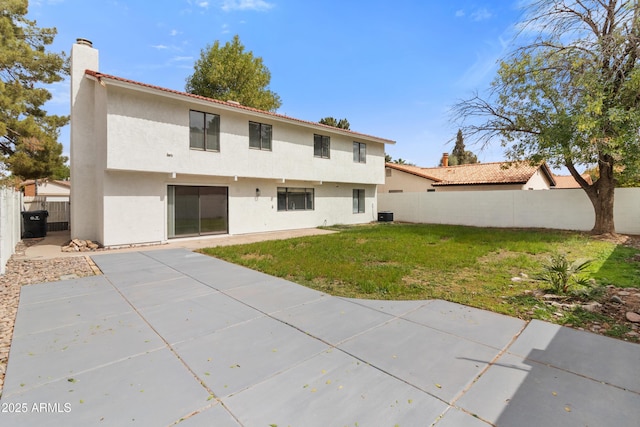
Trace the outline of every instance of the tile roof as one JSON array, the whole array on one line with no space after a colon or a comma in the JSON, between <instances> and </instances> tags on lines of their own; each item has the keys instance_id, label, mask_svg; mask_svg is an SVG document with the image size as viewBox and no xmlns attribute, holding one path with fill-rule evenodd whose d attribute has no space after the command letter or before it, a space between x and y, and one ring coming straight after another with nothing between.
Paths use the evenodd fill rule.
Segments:
<instances>
[{"instance_id":1,"label":"tile roof","mask_svg":"<svg viewBox=\"0 0 640 427\"><path fill-rule=\"evenodd\" d=\"M551 173L546 164L536 165L531 165L526 162L494 162L492 163L482 163L443 167L429 168L425 168L387 163L388 168L389 167L429 179L435 181L434 186L459 185L523 184L527 182L538 169L542 168L553 186L555 182Z\"/></svg>"},{"instance_id":2,"label":"tile roof","mask_svg":"<svg viewBox=\"0 0 640 427\"><path fill-rule=\"evenodd\" d=\"M307 121L272 112L261 110L234 102L223 101L198 95L139 82L87 69L85 72L86 75L93 77L103 84L103 79L119 82L176 95L187 97L216 104L227 107L273 117L312 126L319 128L325 128L334 132L345 133L350 134L356 137L371 138L376 139L386 144L395 144L395 141L388 139L334 127L316 122Z\"/></svg>"},{"instance_id":3,"label":"tile roof","mask_svg":"<svg viewBox=\"0 0 640 427\"><path fill-rule=\"evenodd\" d=\"M570 175L553 175L556 182L555 189L568 189L581 188L580 184ZM582 174L582 176L588 184L592 184L592 180L590 174Z\"/></svg>"},{"instance_id":4,"label":"tile roof","mask_svg":"<svg viewBox=\"0 0 640 427\"><path fill-rule=\"evenodd\" d=\"M37 181L41 184L46 183L44 182L54 183L64 187L69 187L69 189L71 185L70 181L58 180L57 180L46 178L42 179L38 179ZM20 184L21 186L32 185L36 183L36 180L30 179L31 180L26 180L24 181Z\"/></svg>"}]
</instances>

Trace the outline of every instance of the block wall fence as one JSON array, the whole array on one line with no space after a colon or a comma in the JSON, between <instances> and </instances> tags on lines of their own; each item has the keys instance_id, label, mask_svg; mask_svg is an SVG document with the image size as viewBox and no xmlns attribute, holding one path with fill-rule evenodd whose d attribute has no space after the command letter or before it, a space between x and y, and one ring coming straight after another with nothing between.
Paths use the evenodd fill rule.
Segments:
<instances>
[{"instance_id":1,"label":"block wall fence","mask_svg":"<svg viewBox=\"0 0 640 427\"><path fill-rule=\"evenodd\" d=\"M465 225L483 227L526 228L541 228L588 231L593 228L595 216L593 207L584 191L580 189L566 189L561 190L529 191L518 190L488 191L397 193L378 193L378 211L393 211L395 221L422 223ZM614 211L615 228L618 233L640 235L640 188L620 188L615 190Z\"/></svg>"}]
</instances>

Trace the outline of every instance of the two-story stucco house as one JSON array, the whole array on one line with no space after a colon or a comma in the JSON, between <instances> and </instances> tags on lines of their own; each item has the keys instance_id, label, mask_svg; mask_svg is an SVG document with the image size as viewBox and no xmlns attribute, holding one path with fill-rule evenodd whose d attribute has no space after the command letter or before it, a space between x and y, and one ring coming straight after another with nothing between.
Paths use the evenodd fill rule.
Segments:
<instances>
[{"instance_id":1,"label":"two-story stucco house","mask_svg":"<svg viewBox=\"0 0 640 427\"><path fill-rule=\"evenodd\" d=\"M174 238L214 234L238 234L313 227L322 225L366 223L377 219L377 186L384 183L385 145L395 141L340 129L243 106L231 101L216 100L137 82L99 72L98 52L88 40L79 39L72 47L71 64L71 206L71 232L74 237L96 240L107 246L165 242Z\"/></svg>"}]
</instances>

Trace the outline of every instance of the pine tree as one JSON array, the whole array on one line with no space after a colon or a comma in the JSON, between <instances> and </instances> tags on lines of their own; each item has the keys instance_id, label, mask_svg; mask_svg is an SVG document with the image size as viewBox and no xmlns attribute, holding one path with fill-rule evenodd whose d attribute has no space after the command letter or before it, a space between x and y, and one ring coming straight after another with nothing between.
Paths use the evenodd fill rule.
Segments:
<instances>
[{"instance_id":1,"label":"pine tree","mask_svg":"<svg viewBox=\"0 0 640 427\"><path fill-rule=\"evenodd\" d=\"M28 4L27 0L0 0L0 91L0 149L6 169L14 175L24 179L50 178L66 168L64 164L68 159L62 155L62 145L57 142L60 128L68 122L68 116L48 115L43 106L51 98L51 94L43 85L61 81L68 72L64 54L48 52L45 48L52 43L57 32L55 28L38 28L35 21L27 20Z\"/></svg>"},{"instance_id":2,"label":"pine tree","mask_svg":"<svg viewBox=\"0 0 640 427\"><path fill-rule=\"evenodd\" d=\"M338 120L333 117L329 116L329 117L322 118L319 122L319 123L343 129L348 130L350 129L350 125L349 121L345 118Z\"/></svg>"},{"instance_id":3,"label":"pine tree","mask_svg":"<svg viewBox=\"0 0 640 427\"><path fill-rule=\"evenodd\" d=\"M477 156L470 151L465 150L463 135L461 130L459 129L457 133L456 139L456 143L454 148L449 159L449 165L454 166L454 165L471 164L478 163Z\"/></svg>"}]
</instances>

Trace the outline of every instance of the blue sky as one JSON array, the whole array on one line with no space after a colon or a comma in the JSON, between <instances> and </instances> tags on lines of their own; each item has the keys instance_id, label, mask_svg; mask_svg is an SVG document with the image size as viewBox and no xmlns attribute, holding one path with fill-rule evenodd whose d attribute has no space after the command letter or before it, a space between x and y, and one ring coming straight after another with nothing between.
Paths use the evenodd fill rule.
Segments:
<instances>
[{"instance_id":1,"label":"blue sky","mask_svg":"<svg viewBox=\"0 0 640 427\"><path fill-rule=\"evenodd\" d=\"M262 58L272 75L270 88L283 99L279 113L314 122L326 116L349 119L352 130L398 141L396 145L386 147L393 159L401 158L421 166L437 166L443 152L452 151L457 126L450 121L449 109L457 100L468 97L476 90L485 90L495 75L498 60L511 50L517 22L521 19L520 0L463 0L459 1L413 0L378 1L332 0L151 0L31 0L28 18L36 20L39 27L57 27L58 33L51 50L69 52L76 38L88 38L99 51L101 72L181 91L202 49L218 40L224 43L237 34L247 50ZM54 97L47 106L49 113L69 114L69 81L50 86ZM482 162L498 161L504 159L498 142L484 151L466 140L467 148L474 151ZM59 139L69 154L69 131L64 128Z\"/></svg>"}]
</instances>

